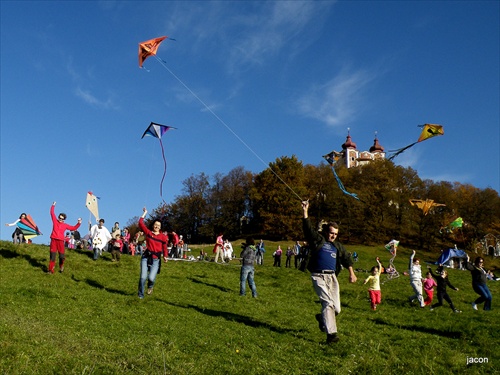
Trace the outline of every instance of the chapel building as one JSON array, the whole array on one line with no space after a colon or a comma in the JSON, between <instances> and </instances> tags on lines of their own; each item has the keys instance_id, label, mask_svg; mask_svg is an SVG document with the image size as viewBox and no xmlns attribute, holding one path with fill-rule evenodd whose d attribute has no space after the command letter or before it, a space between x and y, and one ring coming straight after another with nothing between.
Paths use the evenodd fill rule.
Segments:
<instances>
[{"instance_id":1,"label":"chapel building","mask_svg":"<svg viewBox=\"0 0 500 375\"><path fill-rule=\"evenodd\" d=\"M385 159L386 154L383 147L380 144L376 135L375 136L374 143L368 151L358 151L356 144L352 140L349 131L345 142L342 146L342 150L340 158L337 160L337 164L346 166L348 168L355 167L367 164L374 160L378 160Z\"/></svg>"}]
</instances>

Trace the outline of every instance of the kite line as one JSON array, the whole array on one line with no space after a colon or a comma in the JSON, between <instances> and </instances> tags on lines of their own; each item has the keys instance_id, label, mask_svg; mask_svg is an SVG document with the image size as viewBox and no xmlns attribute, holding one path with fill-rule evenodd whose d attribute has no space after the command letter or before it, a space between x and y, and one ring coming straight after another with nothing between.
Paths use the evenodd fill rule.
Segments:
<instances>
[{"instance_id":1,"label":"kite line","mask_svg":"<svg viewBox=\"0 0 500 375\"><path fill-rule=\"evenodd\" d=\"M271 172L302 202L303 200L279 175L271 168L269 164L264 161L239 135L233 131L233 129L222 119L195 93L168 67L165 61L160 58L155 54L152 54L172 76L186 89L203 105L205 109L213 115L221 124L225 126L227 130L235 136L250 152L267 167L271 170Z\"/></svg>"}]
</instances>

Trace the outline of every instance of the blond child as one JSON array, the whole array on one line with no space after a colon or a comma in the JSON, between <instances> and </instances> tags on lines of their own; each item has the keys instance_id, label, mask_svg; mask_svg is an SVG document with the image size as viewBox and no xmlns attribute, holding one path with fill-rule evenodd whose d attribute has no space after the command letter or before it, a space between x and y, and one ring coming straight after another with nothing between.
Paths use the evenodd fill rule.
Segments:
<instances>
[{"instance_id":1,"label":"blond child","mask_svg":"<svg viewBox=\"0 0 500 375\"><path fill-rule=\"evenodd\" d=\"M377 305L381 303L380 275L382 270L382 266L380 262L378 256L376 259L378 266L371 267L371 275L364 281L364 285L368 283L370 284L368 290L371 302L371 309L376 311Z\"/></svg>"}]
</instances>

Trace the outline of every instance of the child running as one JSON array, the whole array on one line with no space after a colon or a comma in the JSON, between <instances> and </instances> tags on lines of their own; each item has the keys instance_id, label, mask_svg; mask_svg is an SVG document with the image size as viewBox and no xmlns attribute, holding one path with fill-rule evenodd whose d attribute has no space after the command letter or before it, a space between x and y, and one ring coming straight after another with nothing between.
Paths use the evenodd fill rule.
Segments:
<instances>
[{"instance_id":1,"label":"child running","mask_svg":"<svg viewBox=\"0 0 500 375\"><path fill-rule=\"evenodd\" d=\"M431 304L433 300L434 288L438 285L432 276L432 272L430 270L426 273L426 277L423 281L423 287L425 294L426 292L426 297L424 301L424 305L427 306Z\"/></svg>"},{"instance_id":2,"label":"child running","mask_svg":"<svg viewBox=\"0 0 500 375\"><path fill-rule=\"evenodd\" d=\"M429 266L428 268L431 273L437 284L437 293L438 303L433 304L430 309L431 311L438 307L443 306L443 299L447 301L451 309L456 313L461 313L461 310L456 309L451 299L447 293L446 288L448 285L452 290L458 291L459 289L453 286L449 281L447 271L443 269L443 265L439 265L437 272L433 273Z\"/></svg>"},{"instance_id":3,"label":"child running","mask_svg":"<svg viewBox=\"0 0 500 375\"><path fill-rule=\"evenodd\" d=\"M371 269L371 275L364 281L364 285L369 283L369 286L368 290L371 302L371 310L377 310L377 305L381 303L380 275L382 271L382 266L378 257L376 259L378 266L373 266Z\"/></svg>"}]
</instances>

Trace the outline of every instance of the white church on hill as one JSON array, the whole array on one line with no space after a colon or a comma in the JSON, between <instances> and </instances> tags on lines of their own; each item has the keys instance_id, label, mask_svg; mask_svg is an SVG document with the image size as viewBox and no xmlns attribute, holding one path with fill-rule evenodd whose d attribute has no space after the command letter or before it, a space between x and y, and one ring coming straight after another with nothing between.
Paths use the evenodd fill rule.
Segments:
<instances>
[{"instance_id":1,"label":"white church on hill","mask_svg":"<svg viewBox=\"0 0 500 375\"><path fill-rule=\"evenodd\" d=\"M352 140L349 131L345 142L342 146L342 150L339 158L336 162L337 165L343 165L348 168L355 167L366 164L374 160L385 159L386 154L383 147L380 144L376 135L375 136L374 143L368 151L358 151L356 144Z\"/></svg>"}]
</instances>

